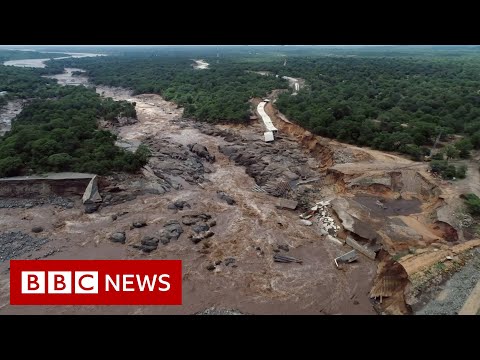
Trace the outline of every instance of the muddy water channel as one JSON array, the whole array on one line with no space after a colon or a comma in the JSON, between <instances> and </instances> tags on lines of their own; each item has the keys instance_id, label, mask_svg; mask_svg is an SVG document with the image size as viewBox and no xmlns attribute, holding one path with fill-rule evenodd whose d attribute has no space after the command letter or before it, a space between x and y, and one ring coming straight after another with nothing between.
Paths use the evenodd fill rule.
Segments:
<instances>
[{"instance_id":1,"label":"muddy water channel","mask_svg":"<svg viewBox=\"0 0 480 360\"><path fill-rule=\"evenodd\" d=\"M192 314L208 308L233 309L252 314L375 314L368 295L376 269L375 263L363 257L341 270L335 267L333 259L351 249L325 240L313 226L306 226L299 221L299 212L275 207L276 199L268 194L251 191L256 182L246 171L218 149L232 143L256 145L286 157L301 152L300 146L291 140L280 139L267 148L262 142L263 129L260 124L249 126L215 126L198 124L182 118L183 109L155 94L132 95L129 90L96 85L96 91L104 96L136 103L138 122L115 129L122 144L147 143L154 153L148 165L155 174L169 174L168 182L175 183L166 193L147 192L122 203L106 207L93 214L84 214L81 205L73 209L60 210L52 208L12 209L1 215L0 232L12 227L27 232L42 213L46 229L44 233L60 251L49 257L53 259L92 258L181 259L183 268L183 305L175 307L99 307L58 307L48 306L40 308L10 307L7 298L0 295L0 313L102 314ZM181 224L183 231L179 238L147 254L133 247L142 237L157 234L167 222L175 220ZM197 244L188 239L192 228L181 221L187 214L209 214L216 223L210 226L215 235ZM188 167L199 165L189 157L188 145L202 144L214 158L215 162L202 161L202 174L190 173ZM80 84L90 86L87 77L72 75L80 69L65 69L64 74L53 76L62 85ZM272 259L276 253L301 259L302 263L277 263ZM108 240L111 232L126 231L126 244L113 243ZM190 207L182 210L168 208L174 201L186 201ZM224 192L236 201L230 205L219 197L219 192ZM133 221L144 220L148 225L138 229L130 227ZM219 129L229 132L230 141L225 137L215 135ZM8 288L8 283L0 275L0 288ZM197 181L188 181L191 174L201 176ZM306 156L305 163L315 163L316 159ZM7 271L2 264L0 272ZM169 156L176 153L174 161ZM136 182L145 181L139 177Z\"/></svg>"}]
</instances>

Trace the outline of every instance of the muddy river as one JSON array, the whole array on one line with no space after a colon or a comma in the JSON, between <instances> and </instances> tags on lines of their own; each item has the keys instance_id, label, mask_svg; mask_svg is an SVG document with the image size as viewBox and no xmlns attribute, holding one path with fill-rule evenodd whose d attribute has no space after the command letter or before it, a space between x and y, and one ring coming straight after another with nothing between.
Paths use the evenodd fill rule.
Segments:
<instances>
[{"instance_id":1,"label":"muddy river","mask_svg":"<svg viewBox=\"0 0 480 360\"><path fill-rule=\"evenodd\" d=\"M44 58L42 59L24 59L4 61L3 65L10 66L25 67L42 68L46 67L45 62L51 59L49 58ZM104 54L84 53L72 53L66 52L62 54L69 54L71 57L76 58L88 57L105 56ZM69 57L57 57L54 59L63 59Z\"/></svg>"},{"instance_id":2,"label":"muddy river","mask_svg":"<svg viewBox=\"0 0 480 360\"><path fill-rule=\"evenodd\" d=\"M200 186L185 183L182 188L159 195L146 194L118 205L106 207L93 214L85 214L79 199L73 209L62 209L50 205L28 209L0 209L0 232L14 229L28 233L33 226L41 224L45 229L41 236L53 239L38 252L43 253L58 249L49 259L181 259L183 263L183 305L174 307L125 307L77 306L11 307L8 303L8 271L6 263L0 264L0 295L0 314L191 314L210 307L233 309L252 314L375 314L368 295L376 269L375 263L363 257L341 270L335 267L333 259L351 249L323 239L314 227L302 224L296 211L277 209L273 196L252 191L256 181L246 173L244 166L238 166L218 149L227 143L223 138L201 132L194 124L182 118L183 109L157 95L147 94L134 96L126 89L96 86L96 91L104 96L136 103L138 123L118 128L119 141L125 144L137 144L148 138L152 141L167 141L177 147L200 142L217 159L214 163L206 164L205 182ZM189 202L192 211L208 213L216 220L215 235L206 243L194 245L187 237L187 231L178 240L147 254L134 249L128 244L160 229L167 219L181 220L182 213L174 213L166 207L177 199ZM239 137L257 139L263 143L261 123L250 126L222 126L235 132ZM76 69L66 69L64 73L53 77L62 85L89 85L87 77L72 75ZM278 251L278 245L288 248L287 255L302 259L303 264L274 262L273 257ZM127 245L109 242L109 234L123 229L127 232ZM235 199L236 204L232 206L218 200L217 191L224 191ZM131 223L141 218L149 224L145 228L130 230ZM225 258L235 258L235 266L225 266ZM294 141L279 140L278 144L284 144L296 146ZM112 214L126 213L113 222ZM207 265L217 263L214 271L207 270ZM158 160L154 155L150 162L153 167ZM315 163L315 158L309 158L309 162ZM19 67L26 63L18 61Z\"/></svg>"}]
</instances>

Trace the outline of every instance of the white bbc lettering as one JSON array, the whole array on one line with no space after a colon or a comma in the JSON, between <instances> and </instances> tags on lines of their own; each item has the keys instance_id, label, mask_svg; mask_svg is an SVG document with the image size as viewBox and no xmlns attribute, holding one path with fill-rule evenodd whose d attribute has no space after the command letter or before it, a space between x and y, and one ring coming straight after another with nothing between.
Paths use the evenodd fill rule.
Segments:
<instances>
[{"instance_id":1,"label":"white bbc lettering","mask_svg":"<svg viewBox=\"0 0 480 360\"><path fill-rule=\"evenodd\" d=\"M139 290L143 292L147 284L149 291L153 291L155 286L155 282L157 275L154 275L152 281L150 281L150 277L148 275L144 275L144 279L142 283L140 275L137 274L136 276L138 285L139 286Z\"/></svg>"},{"instance_id":2,"label":"white bbc lettering","mask_svg":"<svg viewBox=\"0 0 480 360\"><path fill-rule=\"evenodd\" d=\"M109 291L109 285L110 283L115 290L116 291L120 291L120 275L117 274L116 276L116 280L114 282L113 279L109 276L111 275L106 275L105 286L106 286L105 291Z\"/></svg>"},{"instance_id":3,"label":"white bbc lettering","mask_svg":"<svg viewBox=\"0 0 480 360\"><path fill-rule=\"evenodd\" d=\"M98 294L98 271L75 271L75 294Z\"/></svg>"},{"instance_id":4,"label":"white bbc lettering","mask_svg":"<svg viewBox=\"0 0 480 360\"><path fill-rule=\"evenodd\" d=\"M163 274L158 277L159 283L163 284L167 287L163 288L159 287L159 291L168 291L170 288L170 283L166 281L163 280L164 277L169 278L171 277L167 274Z\"/></svg>"},{"instance_id":5,"label":"white bbc lettering","mask_svg":"<svg viewBox=\"0 0 480 360\"><path fill-rule=\"evenodd\" d=\"M68 294L72 293L72 275L70 271L48 271L48 293L53 294Z\"/></svg>"},{"instance_id":6,"label":"white bbc lettering","mask_svg":"<svg viewBox=\"0 0 480 360\"><path fill-rule=\"evenodd\" d=\"M128 278L132 278L135 276L132 274L124 274L123 277L123 290L124 292L131 291L135 291L135 289L133 288L127 288L127 285L133 285L133 281L131 280L127 280L127 276Z\"/></svg>"},{"instance_id":7,"label":"white bbc lettering","mask_svg":"<svg viewBox=\"0 0 480 360\"><path fill-rule=\"evenodd\" d=\"M45 272L41 271L22 271L21 276L21 290L22 294L45 294Z\"/></svg>"}]
</instances>

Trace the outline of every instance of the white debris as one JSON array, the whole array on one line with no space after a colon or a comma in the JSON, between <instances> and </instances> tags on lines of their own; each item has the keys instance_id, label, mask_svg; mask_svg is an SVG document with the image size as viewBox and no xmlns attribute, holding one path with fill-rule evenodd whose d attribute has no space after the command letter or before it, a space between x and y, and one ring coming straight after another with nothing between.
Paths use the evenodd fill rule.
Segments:
<instances>
[{"instance_id":1,"label":"white debris","mask_svg":"<svg viewBox=\"0 0 480 360\"><path fill-rule=\"evenodd\" d=\"M309 226L313 225L313 223L311 221L302 219L302 220L299 221L304 225Z\"/></svg>"},{"instance_id":2,"label":"white debris","mask_svg":"<svg viewBox=\"0 0 480 360\"><path fill-rule=\"evenodd\" d=\"M448 256L447 255L446 260L452 260L454 259L450 256Z\"/></svg>"},{"instance_id":3,"label":"white debris","mask_svg":"<svg viewBox=\"0 0 480 360\"><path fill-rule=\"evenodd\" d=\"M300 215L300 218L305 220L310 219L312 223L314 222L319 225L319 231L321 235L327 235L336 236L339 229L340 231L340 226L336 225L334 218L330 216L328 207L330 206L330 201L317 201L315 206L311 207L310 210L305 213Z\"/></svg>"},{"instance_id":4,"label":"white debris","mask_svg":"<svg viewBox=\"0 0 480 360\"><path fill-rule=\"evenodd\" d=\"M343 245L343 242L336 238L336 237L329 235L327 235L327 239L331 241L340 245Z\"/></svg>"}]
</instances>

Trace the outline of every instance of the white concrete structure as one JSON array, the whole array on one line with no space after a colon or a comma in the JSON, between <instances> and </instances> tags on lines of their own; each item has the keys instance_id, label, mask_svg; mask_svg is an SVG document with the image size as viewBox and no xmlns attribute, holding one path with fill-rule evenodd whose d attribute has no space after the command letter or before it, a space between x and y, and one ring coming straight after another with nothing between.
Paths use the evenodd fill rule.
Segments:
<instances>
[{"instance_id":1,"label":"white concrete structure","mask_svg":"<svg viewBox=\"0 0 480 360\"><path fill-rule=\"evenodd\" d=\"M272 133L275 134L278 130L279 129L275 128L270 118L266 113L264 107L265 109L266 102L263 101L258 104L257 110L262 119L267 131Z\"/></svg>"},{"instance_id":2,"label":"white concrete structure","mask_svg":"<svg viewBox=\"0 0 480 360\"><path fill-rule=\"evenodd\" d=\"M264 132L264 136L265 142L273 142L274 140L274 134L270 131L266 131L268 132Z\"/></svg>"}]
</instances>

